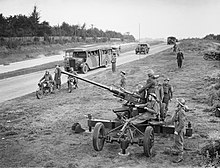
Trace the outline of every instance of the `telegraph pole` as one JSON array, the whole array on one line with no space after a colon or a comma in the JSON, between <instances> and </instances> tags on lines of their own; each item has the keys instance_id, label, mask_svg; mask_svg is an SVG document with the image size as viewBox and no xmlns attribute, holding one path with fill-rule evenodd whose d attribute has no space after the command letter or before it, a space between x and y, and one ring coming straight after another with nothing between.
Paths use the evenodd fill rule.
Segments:
<instances>
[{"instance_id":1,"label":"telegraph pole","mask_svg":"<svg viewBox=\"0 0 220 168\"><path fill-rule=\"evenodd\" d=\"M140 43L140 22L139 24L139 45ZM139 60L140 58L140 52L139 54Z\"/></svg>"},{"instance_id":2,"label":"telegraph pole","mask_svg":"<svg viewBox=\"0 0 220 168\"><path fill-rule=\"evenodd\" d=\"M139 44L140 42L140 22L139 24Z\"/></svg>"}]
</instances>

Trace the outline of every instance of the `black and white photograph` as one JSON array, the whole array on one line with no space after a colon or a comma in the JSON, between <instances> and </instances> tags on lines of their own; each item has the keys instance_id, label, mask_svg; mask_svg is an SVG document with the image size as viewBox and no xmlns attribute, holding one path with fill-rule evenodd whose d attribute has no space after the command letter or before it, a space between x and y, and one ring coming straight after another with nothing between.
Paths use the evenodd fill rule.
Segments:
<instances>
[{"instance_id":1,"label":"black and white photograph","mask_svg":"<svg viewBox=\"0 0 220 168\"><path fill-rule=\"evenodd\" d=\"M0 168L175 168L220 168L220 24L219 20L220 12L220 0L0 0Z\"/></svg>"}]
</instances>

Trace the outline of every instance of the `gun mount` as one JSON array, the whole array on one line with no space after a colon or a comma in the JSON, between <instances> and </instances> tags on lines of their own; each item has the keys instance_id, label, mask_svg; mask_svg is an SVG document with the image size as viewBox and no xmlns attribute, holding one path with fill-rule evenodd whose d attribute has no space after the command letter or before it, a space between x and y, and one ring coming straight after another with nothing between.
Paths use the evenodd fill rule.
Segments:
<instances>
[{"instance_id":1,"label":"gun mount","mask_svg":"<svg viewBox=\"0 0 220 168\"><path fill-rule=\"evenodd\" d=\"M127 102L120 108L113 109L113 111L116 115L117 119L113 120L97 119L93 118L91 114L88 114L88 123L89 131L91 132L93 127L93 136L92 134L93 147L96 151L100 151L103 149L104 143L111 143L115 142L119 143L122 150L120 155L127 155L126 150L130 144L131 145L136 144L143 147L144 153L147 157L151 156L151 151L154 144L154 133L173 134L174 132L174 125L164 125L164 123L155 119L147 119L141 123L133 124L132 121L136 119L140 116L144 109L140 106L142 98L141 96L123 89L119 89L111 87L80 77L65 71L61 71L61 73L71 76L104 89L110 91L113 95L122 99L127 100Z\"/></svg>"},{"instance_id":2,"label":"gun mount","mask_svg":"<svg viewBox=\"0 0 220 168\"><path fill-rule=\"evenodd\" d=\"M61 71L61 73L68 75L81 80L94 85L109 91L112 93L113 93L114 96L125 100L132 104L140 103L141 100L144 100L144 98L143 98L139 95L135 93L128 91L122 88L120 89L112 87L107 86L99 83L97 82L91 81L91 80L80 77L73 74L65 71Z\"/></svg>"}]
</instances>

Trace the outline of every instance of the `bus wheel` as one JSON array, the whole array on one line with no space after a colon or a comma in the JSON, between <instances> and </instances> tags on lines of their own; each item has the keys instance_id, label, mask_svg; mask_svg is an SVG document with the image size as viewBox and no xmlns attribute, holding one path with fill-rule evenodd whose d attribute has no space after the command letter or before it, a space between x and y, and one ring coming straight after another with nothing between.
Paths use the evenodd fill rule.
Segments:
<instances>
[{"instance_id":1,"label":"bus wheel","mask_svg":"<svg viewBox=\"0 0 220 168\"><path fill-rule=\"evenodd\" d=\"M88 71L88 67L85 63L82 68L82 71L85 75Z\"/></svg>"}]
</instances>

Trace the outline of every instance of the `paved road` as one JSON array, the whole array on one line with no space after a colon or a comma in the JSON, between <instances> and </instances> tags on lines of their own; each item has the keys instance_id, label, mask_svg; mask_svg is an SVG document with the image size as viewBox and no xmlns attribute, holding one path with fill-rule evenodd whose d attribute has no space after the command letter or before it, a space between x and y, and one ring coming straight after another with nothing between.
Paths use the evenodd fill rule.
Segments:
<instances>
[{"instance_id":1,"label":"paved road","mask_svg":"<svg viewBox=\"0 0 220 168\"><path fill-rule=\"evenodd\" d=\"M63 60L64 53L62 50L59 55L47 56L46 58L43 54L41 58L37 58L29 60L22 61L13 63L11 63L8 65L0 65L0 73L4 73L21 69L33 67L35 66L44 64L52 62L59 61ZM121 47L126 47L127 45L131 45L136 43L126 43L124 44L120 44ZM97 45L97 44L92 44L88 45L84 45L80 47L98 46ZM112 44L108 44L107 46L114 45Z\"/></svg>"},{"instance_id":2,"label":"paved road","mask_svg":"<svg viewBox=\"0 0 220 168\"><path fill-rule=\"evenodd\" d=\"M33 73L19 76L0 80L0 102L2 102L19 97L34 92L37 88L37 84L39 80L43 75L45 71L41 71ZM157 53L172 47L172 45L166 45L165 43L163 44L156 45L151 47L149 54L145 55L137 55L132 51L121 54L117 59L117 65L120 65L126 63L143 58L150 55ZM91 71L86 74L80 74L81 77L85 77L107 69L111 68L111 66L107 68L101 68ZM66 78L68 78L64 75L62 75L62 83L66 82ZM55 69L50 69L52 75L54 70Z\"/></svg>"}]
</instances>

